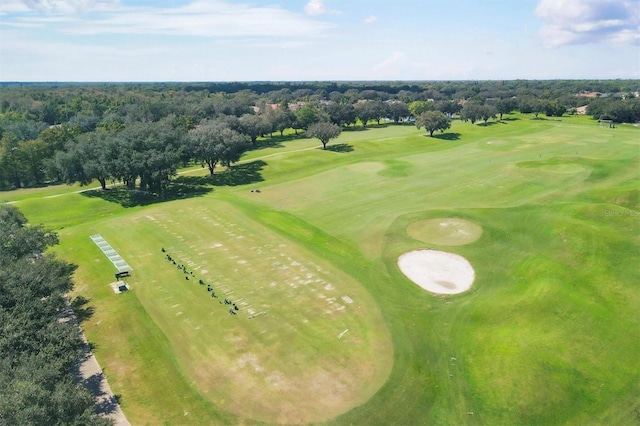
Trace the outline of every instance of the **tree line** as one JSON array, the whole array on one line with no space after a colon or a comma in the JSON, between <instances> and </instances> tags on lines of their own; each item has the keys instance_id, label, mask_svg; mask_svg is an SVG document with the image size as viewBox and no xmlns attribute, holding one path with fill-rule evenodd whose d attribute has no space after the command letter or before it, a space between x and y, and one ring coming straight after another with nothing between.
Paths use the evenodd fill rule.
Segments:
<instances>
[{"instance_id":1,"label":"tree line","mask_svg":"<svg viewBox=\"0 0 640 426\"><path fill-rule=\"evenodd\" d=\"M46 252L47 248L58 242L56 234L38 226L30 226L23 215L14 207L0 205L0 424L15 425L44 425L63 424L86 425L107 425L111 422L94 414L94 399L86 390L75 383L72 374L73 368L83 354L84 343L81 338L78 326L74 323L61 320L67 307L65 295L72 287L72 276L75 266L65 262Z\"/></svg>"},{"instance_id":2,"label":"tree line","mask_svg":"<svg viewBox=\"0 0 640 426\"><path fill-rule=\"evenodd\" d=\"M7 85L0 87L0 189L20 188L54 182L79 182L85 185L95 179L105 188L109 181L119 181L128 186L156 192L162 191L180 166L199 162L213 174L218 165L231 166L246 150L258 147L259 137L275 134L283 135L286 129L318 136L326 148L327 134L336 134L336 128L315 124L327 122L339 129L389 121L395 123L410 121L430 134L448 129L453 116L472 123L498 119L513 111L554 116L575 112L577 107L588 104L588 111L594 118L625 122L640 121L640 98L635 96L640 84L633 80L609 81L554 81L379 83L239 83L181 84L177 83L129 84ZM620 90L591 98L585 97L584 90Z\"/></svg>"}]
</instances>

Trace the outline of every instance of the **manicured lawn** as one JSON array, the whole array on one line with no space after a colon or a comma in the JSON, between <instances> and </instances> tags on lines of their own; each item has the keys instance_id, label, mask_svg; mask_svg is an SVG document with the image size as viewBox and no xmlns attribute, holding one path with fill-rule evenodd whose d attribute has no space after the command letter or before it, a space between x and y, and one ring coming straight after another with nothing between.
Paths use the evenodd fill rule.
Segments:
<instances>
[{"instance_id":1,"label":"manicured lawn","mask_svg":"<svg viewBox=\"0 0 640 426\"><path fill-rule=\"evenodd\" d=\"M59 255L78 264L76 293L88 297L96 313L82 325L132 424L326 422L341 424L546 424L633 423L639 418L640 278L637 267L640 251L640 128L601 129L585 117L565 117L561 120L533 120L521 114L485 127L456 121L448 133L430 139L410 125L346 131L332 144L339 149L322 151L318 141L306 139L264 142L265 148L247 153L243 164L258 175L248 185L214 186L194 197L125 207L104 198L79 194L58 189L2 193L3 199L16 201L32 223L42 223L60 232ZM395 264L399 254L426 246L466 256L476 270L476 281L468 292L453 296L434 296L407 280ZM460 218L482 227L481 237L468 245L436 245L413 227L411 237L406 229L434 218ZM115 296L109 287L115 269L88 237L99 232L134 269L129 293ZM165 257L167 252L194 274L186 275ZM241 308L232 316L223 293ZM214 299L198 280L211 284L218 297Z\"/></svg>"}]
</instances>

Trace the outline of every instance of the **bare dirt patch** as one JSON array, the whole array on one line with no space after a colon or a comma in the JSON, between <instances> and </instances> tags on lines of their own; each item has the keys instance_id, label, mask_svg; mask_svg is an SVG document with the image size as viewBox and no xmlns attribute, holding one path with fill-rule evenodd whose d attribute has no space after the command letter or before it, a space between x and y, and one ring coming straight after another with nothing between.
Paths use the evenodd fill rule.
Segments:
<instances>
[{"instance_id":1,"label":"bare dirt patch","mask_svg":"<svg viewBox=\"0 0 640 426\"><path fill-rule=\"evenodd\" d=\"M433 250L416 250L401 255L398 260L398 266L405 276L424 289L437 294L456 294L464 292L470 288L475 278L475 273L470 263L463 257L456 254Z\"/></svg>"},{"instance_id":2,"label":"bare dirt patch","mask_svg":"<svg viewBox=\"0 0 640 426\"><path fill-rule=\"evenodd\" d=\"M407 228L408 235L417 240L438 245L455 246L469 244L479 239L482 234L482 227L472 222L463 219L455 218L434 218L411 223Z\"/></svg>"}]
</instances>

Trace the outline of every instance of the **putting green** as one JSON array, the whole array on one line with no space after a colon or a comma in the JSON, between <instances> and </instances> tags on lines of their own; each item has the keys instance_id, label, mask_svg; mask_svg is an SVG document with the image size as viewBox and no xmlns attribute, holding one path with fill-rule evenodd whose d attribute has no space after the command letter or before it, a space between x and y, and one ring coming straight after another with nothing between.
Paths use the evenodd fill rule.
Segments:
<instances>
[{"instance_id":1,"label":"putting green","mask_svg":"<svg viewBox=\"0 0 640 426\"><path fill-rule=\"evenodd\" d=\"M408 235L418 240L425 242L439 245L454 246L469 244L479 239L482 234L482 228L476 224L466 220L457 218L435 218L423 220L410 224L407 228Z\"/></svg>"}]
</instances>

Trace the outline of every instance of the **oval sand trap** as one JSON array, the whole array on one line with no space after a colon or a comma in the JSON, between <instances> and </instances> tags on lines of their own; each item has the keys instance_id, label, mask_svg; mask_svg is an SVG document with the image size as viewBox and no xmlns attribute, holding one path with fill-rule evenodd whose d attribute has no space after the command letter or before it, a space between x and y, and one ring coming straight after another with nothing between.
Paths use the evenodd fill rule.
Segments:
<instances>
[{"instance_id":1,"label":"oval sand trap","mask_svg":"<svg viewBox=\"0 0 640 426\"><path fill-rule=\"evenodd\" d=\"M421 287L431 292L441 294L457 294L468 290L471 286L475 278L475 273L470 263L463 257L456 254L432 250L416 250L401 255L398 260L398 266L405 276Z\"/></svg>"},{"instance_id":2,"label":"oval sand trap","mask_svg":"<svg viewBox=\"0 0 640 426\"><path fill-rule=\"evenodd\" d=\"M452 246L463 245L471 243L479 239L482 233L482 228L474 223L466 220L455 218L434 218L411 223L407 228L408 235L415 239L425 242L434 244Z\"/></svg>"}]
</instances>

